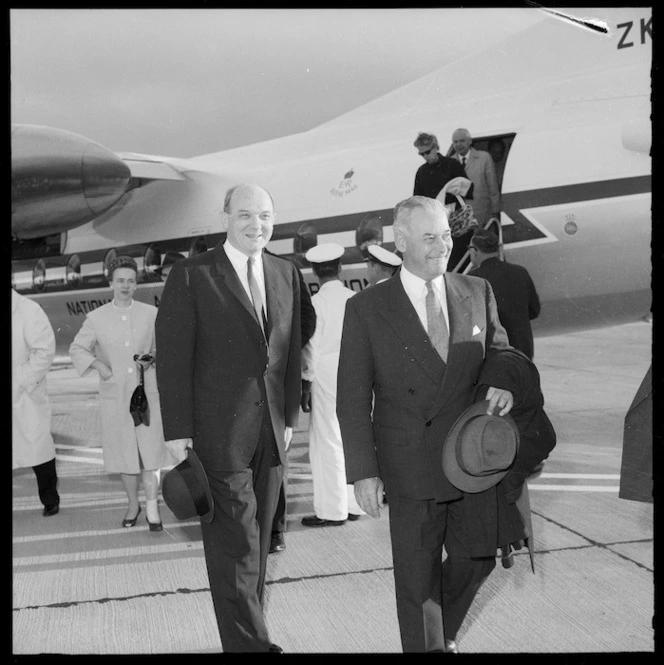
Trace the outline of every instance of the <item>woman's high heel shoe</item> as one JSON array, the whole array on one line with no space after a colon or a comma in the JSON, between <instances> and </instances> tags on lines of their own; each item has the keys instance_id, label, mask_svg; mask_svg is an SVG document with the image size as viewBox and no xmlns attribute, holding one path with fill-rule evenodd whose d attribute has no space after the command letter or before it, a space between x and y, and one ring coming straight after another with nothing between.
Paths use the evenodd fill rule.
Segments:
<instances>
[{"instance_id":1,"label":"woman's high heel shoe","mask_svg":"<svg viewBox=\"0 0 664 665\"><path fill-rule=\"evenodd\" d=\"M152 532L159 532L163 530L163 525L161 521L159 522L154 523L150 521L148 517L146 515L146 521L148 522L149 526L149 530Z\"/></svg>"},{"instance_id":2,"label":"woman's high heel shoe","mask_svg":"<svg viewBox=\"0 0 664 665\"><path fill-rule=\"evenodd\" d=\"M122 526L126 528L130 527L134 527L136 525L139 514L140 516L141 510L140 505L138 511L134 518L130 519L125 518L122 522Z\"/></svg>"}]
</instances>

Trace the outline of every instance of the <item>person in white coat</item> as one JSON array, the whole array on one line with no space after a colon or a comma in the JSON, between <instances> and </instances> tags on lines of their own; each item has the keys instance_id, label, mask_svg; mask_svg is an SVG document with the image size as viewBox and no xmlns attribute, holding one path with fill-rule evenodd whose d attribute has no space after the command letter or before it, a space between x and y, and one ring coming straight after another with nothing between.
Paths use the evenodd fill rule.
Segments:
<instances>
[{"instance_id":1,"label":"person in white coat","mask_svg":"<svg viewBox=\"0 0 664 665\"><path fill-rule=\"evenodd\" d=\"M19 294L12 288L12 469L31 467L36 475L40 500L44 506L42 515L53 516L59 512L60 497L57 491L57 477L54 442L50 431L51 421L51 412L46 383L46 376L55 355L55 339L52 327L45 313L37 303Z\"/></svg>"},{"instance_id":2,"label":"person in white coat","mask_svg":"<svg viewBox=\"0 0 664 665\"><path fill-rule=\"evenodd\" d=\"M301 523L308 527L341 526L348 520L354 521L365 513L358 505L354 495L353 487L347 484L344 454L340 429L336 413L336 397L337 375L342 328L346 301L356 293L345 287L340 279L341 263L344 247L334 243L325 243L312 248L305 255L320 283L320 290L311 297L316 314L316 327L313 335L302 351L302 379L311 383L311 392L303 390L303 406L310 398L309 453L312 472L314 515L303 517Z\"/></svg>"},{"instance_id":3,"label":"person in white coat","mask_svg":"<svg viewBox=\"0 0 664 665\"><path fill-rule=\"evenodd\" d=\"M122 523L123 527L134 527L141 511L138 495L139 475L142 479L146 500L146 518L151 531L163 530L158 507L159 475L160 469L177 463L165 447L154 363L155 353L155 334L153 330L158 308L132 299L137 287L138 268L133 258L121 255L109 263L109 277L114 296L113 300L89 313L69 349L73 364L82 377L95 369L100 375L99 395L103 457L105 471L120 474L128 500L128 508ZM139 384L141 364L144 369L144 389L147 400L149 423L143 421L136 425L129 408L132 395ZM141 357L147 355L151 358L136 362L135 356Z\"/></svg>"}]
</instances>

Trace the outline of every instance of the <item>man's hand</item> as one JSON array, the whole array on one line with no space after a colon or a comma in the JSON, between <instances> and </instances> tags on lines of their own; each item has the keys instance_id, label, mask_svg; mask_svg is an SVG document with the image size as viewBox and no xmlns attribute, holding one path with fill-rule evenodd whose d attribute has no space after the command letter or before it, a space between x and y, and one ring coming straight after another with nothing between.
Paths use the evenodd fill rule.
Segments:
<instances>
[{"instance_id":1,"label":"man's hand","mask_svg":"<svg viewBox=\"0 0 664 665\"><path fill-rule=\"evenodd\" d=\"M286 427L285 429L284 438L285 448L286 452L289 448L292 440L293 431L292 427Z\"/></svg>"},{"instance_id":2,"label":"man's hand","mask_svg":"<svg viewBox=\"0 0 664 665\"><path fill-rule=\"evenodd\" d=\"M510 391L493 387L489 387L485 398L489 400L487 411L487 415L492 415L496 407L500 408L499 416L503 416L510 412L513 405L513 396Z\"/></svg>"},{"instance_id":3,"label":"man's hand","mask_svg":"<svg viewBox=\"0 0 664 665\"><path fill-rule=\"evenodd\" d=\"M303 379L302 380L301 407L303 412L307 413L311 411L312 406L311 387L311 382Z\"/></svg>"},{"instance_id":4,"label":"man's hand","mask_svg":"<svg viewBox=\"0 0 664 665\"><path fill-rule=\"evenodd\" d=\"M192 438L182 438L173 440L165 441L165 444L168 450L177 461L179 463L186 459L186 448L194 446Z\"/></svg>"},{"instance_id":5,"label":"man's hand","mask_svg":"<svg viewBox=\"0 0 664 665\"><path fill-rule=\"evenodd\" d=\"M354 482L354 491L357 502L362 509L373 518L380 518L380 512L379 508L383 501L383 495L384 485L381 479L377 477L373 477L360 480Z\"/></svg>"}]
</instances>

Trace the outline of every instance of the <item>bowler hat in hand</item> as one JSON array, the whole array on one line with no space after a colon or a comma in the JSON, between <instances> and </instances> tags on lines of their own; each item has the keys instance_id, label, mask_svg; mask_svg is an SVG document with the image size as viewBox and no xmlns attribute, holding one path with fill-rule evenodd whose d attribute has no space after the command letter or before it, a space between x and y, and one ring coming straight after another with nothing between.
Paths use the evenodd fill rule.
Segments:
<instances>
[{"instance_id":1,"label":"bowler hat in hand","mask_svg":"<svg viewBox=\"0 0 664 665\"><path fill-rule=\"evenodd\" d=\"M187 458L165 474L162 481L162 495L166 504L178 519L183 520L199 516L205 522L211 522L214 515L214 504L207 476L197 455L192 448L187 448Z\"/></svg>"},{"instance_id":2,"label":"bowler hat in hand","mask_svg":"<svg viewBox=\"0 0 664 665\"><path fill-rule=\"evenodd\" d=\"M512 417L508 414L501 416L487 414L488 399L473 405L463 412L451 428L443 446L442 461L444 474L453 485L464 492L473 493L481 492L497 484L507 474L515 459L519 443L519 431Z\"/></svg>"}]
</instances>

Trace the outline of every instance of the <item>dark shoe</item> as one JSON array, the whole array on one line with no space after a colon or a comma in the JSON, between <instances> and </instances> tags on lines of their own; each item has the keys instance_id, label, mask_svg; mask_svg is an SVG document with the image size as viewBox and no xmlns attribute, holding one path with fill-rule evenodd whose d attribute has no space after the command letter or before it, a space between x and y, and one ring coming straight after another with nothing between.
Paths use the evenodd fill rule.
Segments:
<instances>
[{"instance_id":1,"label":"dark shoe","mask_svg":"<svg viewBox=\"0 0 664 665\"><path fill-rule=\"evenodd\" d=\"M45 504L42 514L44 516L51 516L56 515L59 511L59 503L52 504Z\"/></svg>"},{"instance_id":2,"label":"dark shoe","mask_svg":"<svg viewBox=\"0 0 664 665\"><path fill-rule=\"evenodd\" d=\"M283 649L279 646L275 644L271 644L269 648L269 653L284 653Z\"/></svg>"},{"instance_id":3,"label":"dark shoe","mask_svg":"<svg viewBox=\"0 0 664 665\"><path fill-rule=\"evenodd\" d=\"M272 532L269 553L273 553L281 551L286 548L285 540L284 536L282 532Z\"/></svg>"},{"instance_id":4,"label":"dark shoe","mask_svg":"<svg viewBox=\"0 0 664 665\"><path fill-rule=\"evenodd\" d=\"M361 516L362 515L349 513L348 518L349 521L356 521L360 519Z\"/></svg>"},{"instance_id":5,"label":"dark shoe","mask_svg":"<svg viewBox=\"0 0 664 665\"><path fill-rule=\"evenodd\" d=\"M319 518L315 515L303 517L301 521L302 525L310 527L340 526L344 524L346 520L328 520Z\"/></svg>"},{"instance_id":6,"label":"dark shoe","mask_svg":"<svg viewBox=\"0 0 664 665\"><path fill-rule=\"evenodd\" d=\"M159 522L154 523L149 520L146 515L146 521L148 522L149 526L149 530L152 532L159 532L163 530L163 525L161 521Z\"/></svg>"},{"instance_id":7,"label":"dark shoe","mask_svg":"<svg viewBox=\"0 0 664 665\"><path fill-rule=\"evenodd\" d=\"M445 652L450 653L459 653L458 647L455 641L454 640L446 639L445 642Z\"/></svg>"},{"instance_id":8,"label":"dark shoe","mask_svg":"<svg viewBox=\"0 0 664 665\"><path fill-rule=\"evenodd\" d=\"M131 519L126 519L128 518L123 519L122 524L123 527L133 527L136 525L139 514L140 516L141 510L140 505L135 517Z\"/></svg>"}]
</instances>

